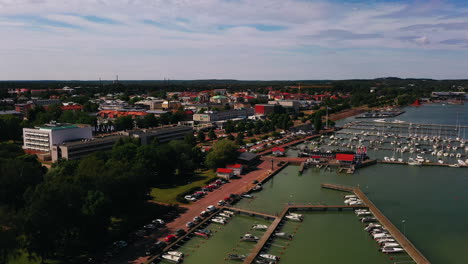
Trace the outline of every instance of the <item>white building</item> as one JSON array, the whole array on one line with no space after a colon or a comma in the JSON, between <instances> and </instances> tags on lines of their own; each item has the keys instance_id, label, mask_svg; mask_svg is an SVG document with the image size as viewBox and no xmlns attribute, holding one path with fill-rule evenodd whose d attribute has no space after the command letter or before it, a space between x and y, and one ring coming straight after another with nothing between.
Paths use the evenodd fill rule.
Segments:
<instances>
[{"instance_id":1,"label":"white building","mask_svg":"<svg viewBox=\"0 0 468 264\"><path fill-rule=\"evenodd\" d=\"M43 126L32 128L23 128L23 136L24 142L23 149L35 151L40 152L50 152L53 145L57 145L67 141L83 139L92 139L92 128L88 125L59 124L47 124Z\"/></svg>"}]
</instances>

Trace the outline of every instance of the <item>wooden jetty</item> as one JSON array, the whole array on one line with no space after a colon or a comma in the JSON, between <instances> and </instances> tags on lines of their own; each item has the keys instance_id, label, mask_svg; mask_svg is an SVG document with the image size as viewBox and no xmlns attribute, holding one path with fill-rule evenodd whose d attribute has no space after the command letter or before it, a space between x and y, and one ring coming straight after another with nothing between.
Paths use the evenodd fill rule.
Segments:
<instances>
[{"instance_id":1,"label":"wooden jetty","mask_svg":"<svg viewBox=\"0 0 468 264\"><path fill-rule=\"evenodd\" d=\"M288 207L285 207L282 212L281 212L279 217L276 218L273 222L268 228L262 237L258 242L251 253L247 256L243 263L246 264L252 264L256 258L258 256L265 245L275 231L282 220L286 215L289 209Z\"/></svg>"},{"instance_id":2,"label":"wooden jetty","mask_svg":"<svg viewBox=\"0 0 468 264\"><path fill-rule=\"evenodd\" d=\"M346 185L330 184L321 184L321 187L324 188L335 190L337 190L347 192L353 192L353 187L345 186Z\"/></svg>"},{"instance_id":3,"label":"wooden jetty","mask_svg":"<svg viewBox=\"0 0 468 264\"><path fill-rule=\"evenodd\" d=\"M329 184L322 184L323 188L333 189L341 191L350 191L354 192L357 197L367 206L371 212L378 220L389 232L394 238L414 261L418 264L431 264L418 249L407 239L405 235L401 233L399 229L376 207L360 189L348 186Z\"/></svg>"},{"instance_id":4,"label":"wooden jetty","mask_svg":"<svg viewBox=\"0 0 468 264\"><path fill-rule=\"evenodd\" d=\"M240 214L251 216L263 218L269 220L274 220L278 217L276 216L275 216L258 212L248 210L232 207L222 207L222 209L228 210Z\"/></svg>"}]
</instances>

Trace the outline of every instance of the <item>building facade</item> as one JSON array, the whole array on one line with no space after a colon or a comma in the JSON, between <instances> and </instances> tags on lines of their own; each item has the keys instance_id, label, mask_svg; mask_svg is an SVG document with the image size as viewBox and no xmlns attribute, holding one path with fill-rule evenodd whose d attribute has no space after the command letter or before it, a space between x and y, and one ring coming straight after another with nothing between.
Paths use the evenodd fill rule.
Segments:
<instances>
[{"instance_id":1,"label":"building facade","mask_svg":"<svg viewBox=\"0 0 468 264\"><path fill-rule=\"evenodd\" d=\"M210 111L203 113L194 114L193 117L193 121L204 122L212 122L226 120L238 118L247 118L248 116L252 116L254 113L254 109L249 108L251 109L246 109L230 110L218 112L216 111Z\"/></svg>"},{"instance_id":2,"label":"building facade","mask_svg":"<svg viewBox=\"0 0 468 264\"><path fill-rule=\"evenodd\" d=\"M87 139L92 139L92 130L91 126L87 125L56 124L48 124L43 126L34 128L23 128L23 141L24 139L23 149L38 152L50 152L53 145L61 144L61 143L72 140Z\"/></svg>"},{"instance_id":3,"label":"building facade","mask_svg":"<svg viewBox=\"0 0 468 264\"><path fill-rule=\"evenodd\" d=\"M114 144L121 138L127 137L122 135L116 135L112 136L108 136L89 139L84 139L76 141L64 142L60 144L53 145L51 151L51 158L53 162L57 161L61 159L73 160L80 159L94 152L111 150Z\"/></svg>"}]
</instances>

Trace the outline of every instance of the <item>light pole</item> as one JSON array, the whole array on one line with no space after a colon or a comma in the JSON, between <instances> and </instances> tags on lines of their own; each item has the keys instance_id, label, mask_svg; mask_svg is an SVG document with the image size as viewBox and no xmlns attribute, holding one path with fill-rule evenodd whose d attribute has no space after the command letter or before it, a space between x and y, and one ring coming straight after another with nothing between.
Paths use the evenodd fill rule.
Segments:
<instances>
[{"instance_id":1,"label":"light pole","mask_svg":"<svg viewBox=\"0 0 468 264\"><path fill-rule=\"evenodd\" d=\"M406 231L405 226L406 220L402 220L403 226L403 232L406 238Z\"/></svg>"}]
</instances>

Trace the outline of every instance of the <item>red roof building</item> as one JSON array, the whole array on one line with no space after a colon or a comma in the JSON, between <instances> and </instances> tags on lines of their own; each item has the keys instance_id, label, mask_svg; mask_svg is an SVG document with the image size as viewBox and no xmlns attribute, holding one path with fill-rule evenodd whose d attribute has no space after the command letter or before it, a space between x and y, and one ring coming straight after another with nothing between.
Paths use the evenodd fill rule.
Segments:
<instances>
[{"instance_id":1,"label":"red roof building","mask_svg":"<svg viewBox=\"0 0 468 264\"><path fill-rule=\"evenodd\" d=\"M234 170L233 169L223 168L218 168L217 171L217 176L224 179L228 180L233 176L234 172Z\"/></svg>"},{"instance_id":2,"label":"red roof building","mask_svg":"<svg viewBox=\"0 0 468 264\"><path fill-rule=\"evenodd\" d=\"M232 165L227 165L226 167L233 170L233 174L238 176L242 174L243 169L243 165L241 164L230 164Z\"/></svg>"},{"instance_id":3,"label":"red roof building","mask_svg":"<svg viewBox=\"0 0 468 264\"><path fill-rule=\"evenodd\" d=\"M336 159L337 161L352 162L354 161L355 155L353 154L336 154Z\"/></svg>"},{"instance_id":4,"label":"red roof building","mask_svg":"<svg viewBox=\"0 0 468 264\"><path fill-rule=\"evenodd\" d=\"M68 110L81 111L83 108L83 106L79 105L65 105L67 106L62 106L61 109L65 111Z\"/></svg>"}]
</instances>

